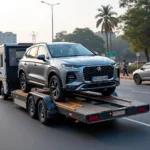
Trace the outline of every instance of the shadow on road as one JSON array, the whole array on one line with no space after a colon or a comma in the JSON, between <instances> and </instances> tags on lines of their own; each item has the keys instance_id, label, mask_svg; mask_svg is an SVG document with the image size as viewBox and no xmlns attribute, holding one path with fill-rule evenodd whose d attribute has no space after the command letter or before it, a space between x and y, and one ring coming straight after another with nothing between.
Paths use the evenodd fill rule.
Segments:
<instances>
[{"instance_id":1,"label":"shadow on road","mask_svg":"<svg viewBox=\"0 0 150 150\"><path fill-rule=\"evenodd\" d=\"M49 121L49 125L41 129L45 130L49 130L46 132L50 134L51 130L56 130L64 135L67 134L74 134L75 136L80 135L80 138L85 138L90 137L91 140L94 139L92 140L96 139L110 144L114 144L114 142L118 142L117 144L121 146L120 144L124 144L126 143L127 144L131 142L131 139L133 142L135 138L136 139L143 141L144 139L148 141L148 137L150 137L150 134L147 129L149 129L148 128L138 124L133 123L123 119L114 120L90 125L82 123L75 123L75 120L74 120L70 118L66 118L63 116L58 117L60 118L56 118ZM26 115L28 115L25 109L23 109L19 107L17 107L19 112L26 113ZM38 121L36 122L40 124ZM123 140L125 140L124 143L123 142Z\"/></svg>"}]
</instances>

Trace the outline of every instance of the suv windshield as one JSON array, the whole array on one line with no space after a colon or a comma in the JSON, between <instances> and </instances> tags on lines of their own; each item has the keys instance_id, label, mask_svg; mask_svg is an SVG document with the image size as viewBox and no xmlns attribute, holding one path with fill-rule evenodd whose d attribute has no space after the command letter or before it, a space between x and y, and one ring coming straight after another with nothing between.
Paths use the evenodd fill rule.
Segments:
<instances>
[{"instance_id":1,"label":"suv windshield","mask_svg":"<svg viewBox=\"0 0 150 150\"><path fill-rule=\"evenodd\" d=\"M92 56L95 54L93 53L89 50L80 44L55 44L53 45L48 45L49 50L53 58L63 57L67 57L80 56Z\"/></svg>"}]
</instances>

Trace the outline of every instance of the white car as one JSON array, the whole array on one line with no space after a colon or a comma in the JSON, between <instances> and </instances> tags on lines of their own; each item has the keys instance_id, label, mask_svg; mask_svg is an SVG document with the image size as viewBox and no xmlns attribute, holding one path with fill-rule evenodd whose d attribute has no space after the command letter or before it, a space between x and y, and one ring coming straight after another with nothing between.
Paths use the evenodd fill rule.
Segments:
<instances>
[{"instance_id":1,"label":"white car","mask_svg":"<svg viewBox=\"0 0 150 150\"><path fill-rule=\"evenodd\" d=\"M133 77L135 84L139 85L143 82L141 81L150 81L150 63L147 63L144 65L139 69L133 72Z\"/></svg>"}]
</instances>

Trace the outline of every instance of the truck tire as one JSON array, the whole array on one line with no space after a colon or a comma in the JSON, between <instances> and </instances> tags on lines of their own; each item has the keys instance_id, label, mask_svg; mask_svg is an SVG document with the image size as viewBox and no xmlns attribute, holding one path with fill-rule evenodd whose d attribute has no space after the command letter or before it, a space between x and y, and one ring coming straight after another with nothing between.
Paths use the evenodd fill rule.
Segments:
<instances>
[{"instance_id":1,"label":"truck tire","mask_svg":"<svg viewBox=\"0 0 150 150\"><path fill-rule=\"evenodd\" d=\"M47 125L48 124L47 111L45 104L43 100L40 100L38 104L38 116L39 120L42 124Z\"/></svg>"},{"instance_id":2,"label":"truck tire","mask_svg":"<svg viewBox=\"0 0 150 150\"><path fill-rule=\"evenodd\" d=\"M55 75L51 77L49 82L50 94L53 100L59 102L64 101L66 93L65 95L65 91L63 91L61 81L56 75Z\"/></svg>"},{"instance_id":3,"label":"truck tire","mask_svg":"<svg viewBox=\"0 0 150 150\"><path fill-rule=\"evenodd\" d=\"M133 78L136 85L140 85L142 82L142 81L139 75L137 74L135 74Z\"/></svg>"},{"instance_id":4,"label":"truck tire","mask_svg":"<svg viewBox=\"0 0 150 150\"><path fill-rule=\"evenodd\" d=\"M104 96L109 96L113 94L116 88L117 87L114 87L112 88L103 89L101 92L101 94Z\"/></svg>"},{"instance_id":5,"label":"truck tire","mask_svg":"<svg viewBox=\"0 0 150 150\"><path fill-rule=\"evenodd\" d=\"M27 83L26 74L23 72L21 73L19 79L20 77L20 87L23 92L30 92L31 88L29 84Z\"/></svg>"},{"instance_id":6,"label":"truck tire","mask_svg":"<svg viewBox=\"0 0 150 150\"><path fill-rule=\"evenodd\" d=\"M1 95L3 100L8 100L8 94L5 94L4 91L4 87L2 82L1 87Z\"/></svg>"},{"instance_id":7,"label":"truck tire","mask_svg":"<svg viewBox=\"0 0 150 150\"><path fill-rule=\"evenodd\" d=\"M28 108L27 106L28 110L28 113L31 117L32 118L34 119L37 118L37 114L35 102L33 96L29 96L28 101Z\"/></svg>"}]
</instances>

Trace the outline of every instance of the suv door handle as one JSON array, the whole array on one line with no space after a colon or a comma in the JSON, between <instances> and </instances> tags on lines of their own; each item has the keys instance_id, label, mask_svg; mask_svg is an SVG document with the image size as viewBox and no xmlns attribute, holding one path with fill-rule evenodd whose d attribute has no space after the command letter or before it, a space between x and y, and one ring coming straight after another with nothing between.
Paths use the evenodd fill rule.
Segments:
<instances>
[{"instance_id":1,"label":"suv door handle","mask_svg":"<svg viewBox=\"0 0 150 150\"><path fill-rule=\"evenodd\" d=\"M34 66L37 66L35 63Z\"/></svg>"},{"instance_id":2,"label":"suv door handle","mask_svg":"<svg viewBox=\"0 0 150 150\"><path fill-rule=\"evenodd\" d=\"M27 65L27 63L24 63L24 65Z\"/></svg>"}]
</instances>

